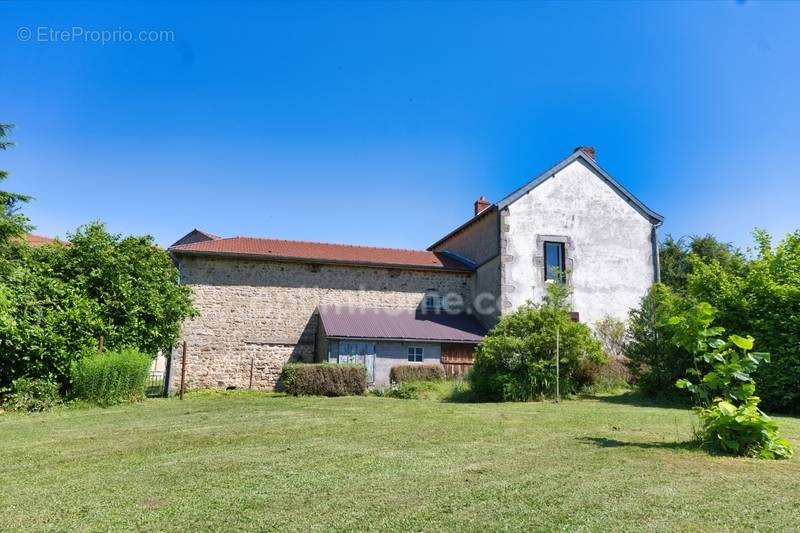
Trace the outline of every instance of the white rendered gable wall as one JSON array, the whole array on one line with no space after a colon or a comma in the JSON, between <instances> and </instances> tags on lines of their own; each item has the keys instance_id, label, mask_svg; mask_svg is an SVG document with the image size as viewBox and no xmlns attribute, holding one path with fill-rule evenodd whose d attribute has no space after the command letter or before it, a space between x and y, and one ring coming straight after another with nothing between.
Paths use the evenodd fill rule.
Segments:
<instances>
[{"instance_id":1,"label":"white rendered gable wall","mask_svg":"<svg viewBox=\"0 0 800 533\"><path fill-rule=\"evenodd\" d=\"M581 321L591 323L607 314L626 320L629 309L636 306L655 279L650 221L583 162L576 160L508 206L503 214L501 228L503 240L502 267L502 286L503 314L530 300L541 303L545 288L543 246L544 240L562 240L566 242L567 266L570 282L574 289L572 308L580 314Z\"/></svg>"}]
</instances>

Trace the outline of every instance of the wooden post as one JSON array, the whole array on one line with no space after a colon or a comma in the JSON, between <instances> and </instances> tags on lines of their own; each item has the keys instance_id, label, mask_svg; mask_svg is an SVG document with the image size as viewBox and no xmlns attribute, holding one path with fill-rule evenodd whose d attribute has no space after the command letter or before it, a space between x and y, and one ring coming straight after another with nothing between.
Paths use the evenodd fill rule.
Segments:
<instances>
[{"instance_id":1,"label":"wooden post","mask_svg":"<svg viewBox=\"0 0 800 533\"><path fill-rule=\"evenodd\" d=\"M559 324L556 324L556 402L559 403L560 401L560 339L560 335Z\"/></svg>"},{"instance_id":2,"label":"wooden post","mask_svg":"<svg viewBox=\"0 0 800 533\"><path fill-rule=\"evenodd\" d=\"M252 389L253 385L254 362L254 357L251 357L250 373L249 388Z\"/></svg>"},{"instance_id":3,"label":"wooden post","mask_svg":"<svg viewBox=\"0 0 800 533\"><path fill-rule=\"evenodd\" d=\"M104 350L104 336L102 335L99 337L98 350L101 354Z\"/></svg>"},{"instance_id":4,"label":"wooden post","mask_svg":"<svg viewBox=\"0 0 800 533\"><path fill-rule=\"evenodd\" d=\"M179 397L182 401L183 398L185 387L186 366L187 354L187 344L184 339L182 349L181 377L179 393Z\"/></svg>"}]
</instances>

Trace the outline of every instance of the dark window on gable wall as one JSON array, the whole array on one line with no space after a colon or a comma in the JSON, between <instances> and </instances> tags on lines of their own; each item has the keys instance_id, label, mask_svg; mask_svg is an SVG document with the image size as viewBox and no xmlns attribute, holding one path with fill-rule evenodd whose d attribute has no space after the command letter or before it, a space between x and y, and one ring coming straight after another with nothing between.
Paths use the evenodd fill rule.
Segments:
<instances>
[{"instance_id":1,"label":"dark window on gable wall","mask_svg":"<svg viewBox=\"0 0 800 533\"><path fill-rule=\"evenodd\" d=\"M558 280L563 281L566 270L565 265L565 248L563 243L557 242L544 242L545 281L550 280Z\"/></svg>"}]
</instances>

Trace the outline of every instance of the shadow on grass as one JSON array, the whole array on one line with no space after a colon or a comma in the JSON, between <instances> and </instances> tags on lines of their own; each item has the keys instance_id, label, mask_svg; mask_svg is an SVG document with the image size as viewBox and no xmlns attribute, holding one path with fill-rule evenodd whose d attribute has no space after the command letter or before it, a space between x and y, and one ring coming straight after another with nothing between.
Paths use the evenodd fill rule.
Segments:
<instances>
[{"instance_id":1,"label":"shadow on grass","mask_svg":"<svg viewBox=\"0 0 800 533\"><path fill-rule=\"evenodd\" d=\"M699 442L694 440L679 442L626 442L615 439L611 439L603 437L580 437L575 439L585 444L591 444L603 448L626 447L646 449L690 450L699 450L701 447Z\"/></svg>"},{"instance_id":2,"label":"shadow on grass","mask_svg":"<svg viewBox=\"0 0 800 533\"><path fill-rule=\"evenodd\" d=\"M657 397L655 398L647 396L637 391L631 391L622 394L610 395L581 395L581 398L592 399L603 402L624 405L647 407L688 409L691 408L691 403L686 399L675 397Z\"/></svg>"}]
</instances>

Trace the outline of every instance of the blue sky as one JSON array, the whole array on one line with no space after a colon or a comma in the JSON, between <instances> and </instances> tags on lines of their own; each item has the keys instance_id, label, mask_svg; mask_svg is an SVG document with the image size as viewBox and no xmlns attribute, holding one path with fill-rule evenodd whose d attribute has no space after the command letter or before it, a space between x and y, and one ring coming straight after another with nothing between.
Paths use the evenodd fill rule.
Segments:
<instances>
[{"instance_id":1,"label":"blue sky","mask_svg":"<svg viewBox=\"0 0 800 533\"><path fill-rule=\"evenodd\" d=\"M14 123L16 147L0 155L0 167L13 173L5 187L37 198L25 209L42 234L61 235L92 219L105 220L114 232L152 234L166 246L195 226L227 236L244 235L422 248L468 218L478 195L499 199L584 144L596 146L600 164L654 210L667 216L664 232L676 235L711 232L737 244L748 245L750 229L759 225L778 235L800 228L800 177L794 160L800 148L800 4L740 2L670 3L207 3L136 4L9 2L0 5L0 121ZM174 42L56 42L37 39L39 28L73 30L173 31ZM32 40L18 39L21 26L32 30Z\"/></svg>"}]
</instances>

